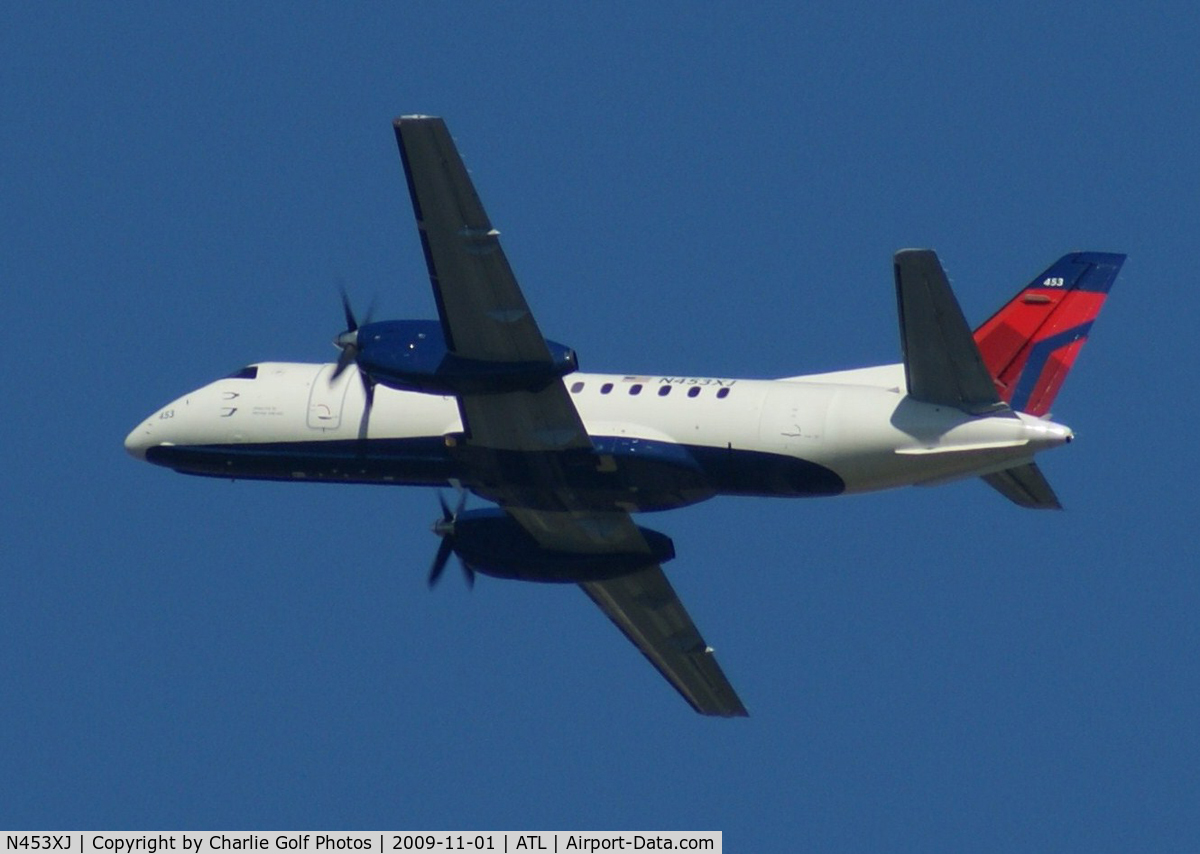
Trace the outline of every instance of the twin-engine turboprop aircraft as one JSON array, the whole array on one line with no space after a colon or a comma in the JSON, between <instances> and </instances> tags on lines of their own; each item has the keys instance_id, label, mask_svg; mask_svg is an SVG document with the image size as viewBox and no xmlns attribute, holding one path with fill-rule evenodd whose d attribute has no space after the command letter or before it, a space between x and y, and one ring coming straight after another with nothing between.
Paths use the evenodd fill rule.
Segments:
<instances>
[{"instance_id":1,"label":"twin-engine turboprop aircraft","mask_svg":"<svg viewBox=\"0 0 1200 854\"><path fill-rule=\"evenodd\" d=\"M439 117L410 116L393 123L439 317L438 321L358 322L343 294L347 329L334 340L342 353L336 364L257 363L191 392L153 414L129 434L125 446L134 456L181 472L228 478L459 487L497 505L488 509L443 508L434 530L442 539L428 579L434 584L454 553L471 583L476 572L503 578L577 583L699 713L737 717L747 712L660 567L675 556L668 536L633 524L632 513L680 507L721 495L826 496L978 477L1024 508L1059 508L1058 500L1033 460L1035 453L1071 441L1072 431L1045 418L1124 260L1124 255L1081 251L1060 258L972 334L933 251L908 248L893 256L904 361L900 364L775 380L581 373L573 349L543 338L444 123Z\"/></svg>"}]
</instances>

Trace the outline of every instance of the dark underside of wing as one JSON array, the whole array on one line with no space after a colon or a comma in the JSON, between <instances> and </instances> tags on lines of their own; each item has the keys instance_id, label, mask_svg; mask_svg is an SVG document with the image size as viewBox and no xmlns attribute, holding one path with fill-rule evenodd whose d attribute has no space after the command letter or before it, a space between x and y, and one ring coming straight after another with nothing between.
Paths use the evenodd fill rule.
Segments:
<instances>
[{"instance_id":1,"label":"dark underside of wing","mask_svg":"<svg viewBox=\"0 0 1200 854\"><path fill-rule=\"evenodd\" d=\"M583 590L697 712L711 716L747 716L745 708L660 566L650 560L647 540L628 513L584 511L551 512L507 505L505 509L546 548L600 554L647 553L647 564L634 572L611 578L580 582Z\"/></svg>"},{"instance_id":2,"label":"dark underside of wing","mask_svg":"<svg viewBox=\"0 0 1200 854\"><path fill-rule=\"evenodd\" d=\"M604 581L586 582L580 585L587 594L694 708L702 714L727 717L744 716L748 713L680 601L660 567L652 566L631 574Z\"/></svg>"}]
</instances>

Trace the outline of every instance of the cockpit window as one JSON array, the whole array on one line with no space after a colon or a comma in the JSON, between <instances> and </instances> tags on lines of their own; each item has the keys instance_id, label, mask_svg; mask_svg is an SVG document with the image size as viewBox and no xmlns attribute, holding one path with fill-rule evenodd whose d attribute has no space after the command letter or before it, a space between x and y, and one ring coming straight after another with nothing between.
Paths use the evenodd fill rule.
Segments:
<instances>
[{"instance_id":1,"label":"cockpit window","mask_svg":"<svg viewBox=\"0 0 1200 854\"><path fill-rule=\"evenodd\" d=\"M228 375L226 378L231 379L248 379L252 380L257 378L258 370L258 366L253 365L242 368Z\"/></svg>"}]
</instances>

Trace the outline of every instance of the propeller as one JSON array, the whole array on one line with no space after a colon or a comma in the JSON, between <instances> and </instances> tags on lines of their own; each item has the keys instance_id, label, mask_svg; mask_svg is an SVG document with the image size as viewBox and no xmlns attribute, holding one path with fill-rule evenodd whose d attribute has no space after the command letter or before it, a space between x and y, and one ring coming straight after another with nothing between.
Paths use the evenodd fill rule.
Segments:
<instances>
[{"instance_id":1,"label":"propeller","mask_svg":"<svg viewBox=\"0 0 1200 854\"><path fill-rule=\"evenodd\" d=\"M439 581L454 549L454 522L463 509L466 501L466 491L463 490L456 508L452 512L443 497L439 492L439 502L443 516L432 524L431 530L442 539L432 565L428 578L428 585L432 589ZM459 561L468 587L473 589L476 574L460 557Z\"/></svg>"},{"instance_id":2,"label":"propeller","mask_svg":"<svg viewBox=\"0 0 1200 854\"><path fill-rule=\"evenodd\" d=\"M339 286L341 300L347 328L332 341L341 351L337 364L329 379L331 385L352 364L356 364L359 353L359 325L352 308L345 287ZM359 378L362 383L366 400L365 412L369 415L374 400L375 383L365 371L359 370ZM370 324L373 306L368 311L364 324Z\"/></svg>"}]
</instances>

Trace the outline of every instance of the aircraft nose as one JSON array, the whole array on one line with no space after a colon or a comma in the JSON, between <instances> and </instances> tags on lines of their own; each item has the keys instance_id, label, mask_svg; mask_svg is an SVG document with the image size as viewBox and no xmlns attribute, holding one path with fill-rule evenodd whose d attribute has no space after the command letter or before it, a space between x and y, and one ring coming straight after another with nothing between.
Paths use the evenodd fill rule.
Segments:
<instances>
[{"instance_id":1,"label":"aircraft nose","mask_svg":"<svg viewBox=\"0 0 1200 854\"><path fill-rule=\"evenodd\" d=\"M129 433L125 439L124 446L127 452L136 459L145 460L146 451L153 443L152 432L150 428L150 422L144 422Z\"/></svg>"}]
</instances>

